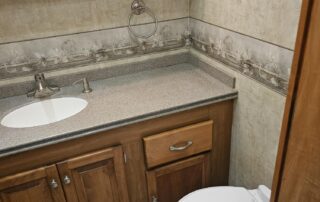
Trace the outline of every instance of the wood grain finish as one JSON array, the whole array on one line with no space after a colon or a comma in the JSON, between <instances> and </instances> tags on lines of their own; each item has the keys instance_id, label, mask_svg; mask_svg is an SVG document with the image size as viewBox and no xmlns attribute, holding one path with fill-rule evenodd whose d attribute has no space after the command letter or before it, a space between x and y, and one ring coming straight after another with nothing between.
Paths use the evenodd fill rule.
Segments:
<instances>
[{"instance_id":1,"label":"wood grain finish","mask_svg":"<svg viewBox=\"0 0 320 202\"><path fill-rule=\"evenodd\" d=\"M0 179L0 201L3 202L41 202L45 201L52 202L65 202L63 190L60 182L58 173L56 168L53 164L53 166L44 167L10 176ZM53 179L57 184L57 188L51 188L50 183Z\"/></svg>"},{"instance_id":2,"label":"wood grain finish","mask_svg":"<svg viewBox=\"0 0 320 202\"><path fill-rule=\"evenodd\" d=\"M134 124L84 137L32 150L6 157L0 159L0 178L6 176L52 164L99 150L118 145L122 145L123 150L127 156L127 162L125 165L130 202L137 202L147 201L148 198L145 171L145 163L142 138L151 135L202 122L212 119L215 124L213 130L212 128L214 147L210 155L210 166L211 168L209 181L211 185L228 185L230 146L231 131L233 108L233 100L222 102L181 112L166 116Z\"/></svg>"},{"instance_id":3,"label":"wood grain finish","mask_svg":"<svg viewBox=\"0 0 320 202\"><path fill-rule=\"evenodd\" d=\"M152 170L147 172L148 187L149 197L149 201L155 201L156 198L160 202L176 202L184 196L191 192L204 187L208 186L209 172L209 160L208 155L200 155L188 159Z\"/></svg>"},{"instance_id":4,"label":"wood grain finish","mask_svg":"<svg viewBox=\"0 0 320 202\"><path fill-rule=\"evenodd\" d=\"M292 202L301 201L316 202L320 201L320 146L320 123L320 107L319 103L320 97L320 62L319 58L320 52L320 31L319 27L320 21L320 1L306 0L303 3L297 42L289 88L289 90L281 134L278 154L276 167L273 184L271 201L287 202L288 201Z\"/></svg>"},{"instance_id":5,"label":"wood grain finish","mask_svg":"<svg viewBox=\"0 0 320 202\"><path fill-rule=\"evenodd\" d=\"M135 141L141 141L141 138L148 135L162 132L187 125L197 123L202 121L209 120L209 107L203 107L167 116L123 127L76 139L24 152L14 155L2 158L0 158L0 177L27 170L39 167L46 164L52 164L68 158L75 157L82 154L116 145L125 145L128 143ZM230 101L225 104L232 108L232 101Z\"/></svg>"},{"instance_id":6,"label":"wood grain finish","mask_svg":"<svg viewBox=\"0 0 320 202\"><path fill-rule=\"evenodd\" d=\"M127 180L130 202L139 202L148 201L147 196L147 190L146 179L145 170L146 172L145 162L143 157L144 155L143 145L142 141L136 141L123 145L123 149L126 155L126 167L125 165Z\"/></svg>"},{"instance_id":7,"label":"wood grain finish","mask_svg":"<svg viewBox=\"0 0 320 202\"><path fill-rule=\"evenodd\" d=\"M212 146L212 133L213 123L212 120L184 127L154 135L143 138L144 142L145 150L145 154L148 168L149 168L166 163L186 157L206 151L211 150ZM186 148L179 151L173 151L169 148L173 146L175 147Z\"/></svg>"},{"instance_id":8,"label":"wood grain finish","mask_svg":"<svg viewBox=\"0 0 320 202\"><path fill-rule=\"evenodd\" d=\"M232 102L225 102L227 103L221 102L223 103L218 103L209 108L209 113L210 119L214 122L213 133L212 131L213 136L212 140L214 145L210 154L211 169L210 185L215 186L228 185L229 175L230 160L231 140L232 125L233 115L233 111Z\"/></svg>"},{"instance_id":9,"label":"wood grain finish","mask_svg":"<svg viewBox=\"0 0 320 202\"><path fill-rule=\"evenodd\" d=\"M60 173L66 196L68 201L74 201L85 202L89 201L102 202L108 201L109 202L129 202L128 196L125 171L124 167L122 147L118 146L95 152L78 157L70 159L58 164L59 173ZM70 183L63 181L67 176L70 181Z\"/></svg>"}]
</instances>

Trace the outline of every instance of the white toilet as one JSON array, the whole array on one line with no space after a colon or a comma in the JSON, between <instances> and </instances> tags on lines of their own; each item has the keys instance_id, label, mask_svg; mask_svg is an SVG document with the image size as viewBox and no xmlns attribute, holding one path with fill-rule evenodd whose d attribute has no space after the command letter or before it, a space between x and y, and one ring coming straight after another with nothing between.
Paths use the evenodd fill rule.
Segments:
<instances>
[{"instance_id":1,"label":"white toilet","mask_svg":"<svg viewBox=\"0 0 320 202\"><path fill-rule=\"evenodd\" d=\"M201 189L193 192L180 199L179 202L269 202L270 198L271 192L269 188L263 185L261 185L256 189L252 190L248 190L242 187L220 186L222 187L213 187Z\"/></svg>"}]
</instances>

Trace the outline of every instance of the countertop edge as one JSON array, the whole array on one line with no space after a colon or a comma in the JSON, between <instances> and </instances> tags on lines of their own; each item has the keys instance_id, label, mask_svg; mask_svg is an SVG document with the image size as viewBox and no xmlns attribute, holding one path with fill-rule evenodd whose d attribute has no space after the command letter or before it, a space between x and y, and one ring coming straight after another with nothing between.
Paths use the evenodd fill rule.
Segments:
<instances>
[{"instance_id":1,"label":"countertop edge","mask_svg":"<svg viewBox=\"0 0 320 202\"><path fill-rule=\"evenodd\" d=\"M236 99L238 96L238 92L236 91L231 93L203 100L198 101L191 103L174 107L141 115L134 117L113 122L103 125L97 126L83 130L62 134L58 136L50 138L45 139L27 144L16 146L18 147L13 147L0 151L0 158L6 157L27 151L59 143L66 141L75 139L95 134L109 130L121 127L140 122L161 117L172 114L192 109L212 104L224 101Z\"/></svg>"}]
</instances>

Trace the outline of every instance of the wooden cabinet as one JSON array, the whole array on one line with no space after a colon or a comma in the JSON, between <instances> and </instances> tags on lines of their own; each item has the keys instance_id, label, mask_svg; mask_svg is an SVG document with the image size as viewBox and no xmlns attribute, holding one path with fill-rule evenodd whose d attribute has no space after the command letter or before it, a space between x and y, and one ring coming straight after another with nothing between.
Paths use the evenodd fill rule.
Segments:
<instances>
[{"instance_id":1,"label":"wooden cabinet","mask_svg":"<svg viewBox=\"0 0 320 202\"><path fill-rule=\"evenodd\" d=\"M124 169L123 154L121 147L119 146L95 152L78 157L70 159L58 164L59 173L60 173L67 200L71 202L75 201L84 202L88 201L101 202L129 202L128 196L126 180Z\"/></svg>"},{"instance_id":2,"label":"wooden cabinet","mask_svg":"<svg viewBox=\"0 0 320 202\"><path fill-rule=\"evenodd\" d=\"M68 201L141 202L152 202L152 196L158 198L160 202L175 202L183 196L197 189L208 186L220 186L227 185L228 181L231 130L233 107L233 101L229 100L144 121L82 137L0 158L0 202L13 201L50 201ZM53 179L56 184L55 189L50 186ZM124 152L126 157L126 162L124 162Z\"/></svg>"},{"instance_id":3,"label":"wooden cabinet","mask_svg":"<svg viewBox=\"0 0 320 202\"><path fill-rule=\"evenodd\" d=\"M55 165L51 165L53 166L44 167L29 171L6 177L0 179L0 202L42 202L44 201L49 202L64 202L65 200L63 190L61 184L59 180L59 176Z\"/></svg>"},{"instance_id":4,"label":"wooden cabinet","mask_svg":"<svg viewBox=\"0 0 320 202\"><path fill-rule=\"evenodd\" d=\"M71 202L85 202L89 201L98 202L129 202L128 196L126 178L124 170L123 155L122 148L118 146L79 156L54 165L33 170L0 179L0 190L1 202L33 202L37 201L42 202L62 202L66 201Z\"/></svg>"},{"instance_id":5,"label":"wooden cabinet","mask_svg":"<svg viewBox=\"0 0 320 202\"><path fill-rule=\"evenodd\" d=\"M176 202L184 196L191 192L204 187L208 186L209 172L209 159L207 154L194 157L164 166L155 169L147 172L147 179L149 198L149 202Z\"/></svg>"}]
</instances>

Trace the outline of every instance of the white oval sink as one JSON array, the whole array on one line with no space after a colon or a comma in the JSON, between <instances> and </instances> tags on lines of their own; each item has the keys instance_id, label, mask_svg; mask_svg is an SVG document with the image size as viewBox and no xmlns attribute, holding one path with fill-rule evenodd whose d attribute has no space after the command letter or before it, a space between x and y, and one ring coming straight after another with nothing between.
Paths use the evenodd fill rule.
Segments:
<instances>
[{"instance_id":1,"label":"white oval sink","mask_svg":"<svg viewBox=\"0 0 320 202\"><path fill-rule=\"evenodd\" d=\"M19 108L6 115L1 121L1 125L12 128L25 128L39 126L48 124L60 121L75 115L84 109L88 104L86 100L78 98L66 97L68 98L61 98L51 99L30 104Z\"/></svg>"}]
</instances>

